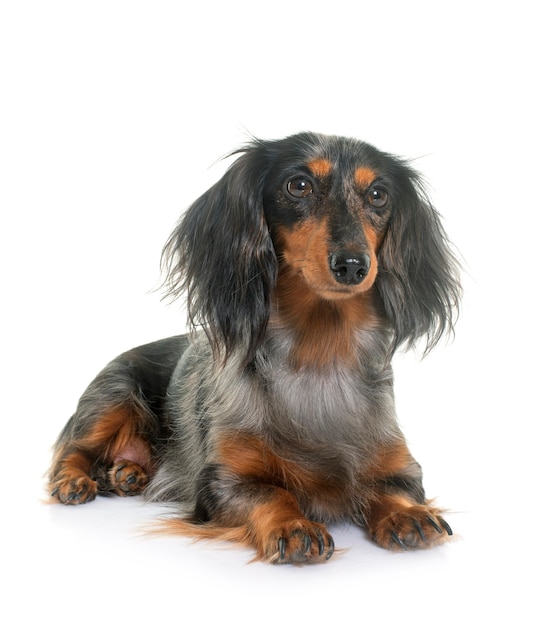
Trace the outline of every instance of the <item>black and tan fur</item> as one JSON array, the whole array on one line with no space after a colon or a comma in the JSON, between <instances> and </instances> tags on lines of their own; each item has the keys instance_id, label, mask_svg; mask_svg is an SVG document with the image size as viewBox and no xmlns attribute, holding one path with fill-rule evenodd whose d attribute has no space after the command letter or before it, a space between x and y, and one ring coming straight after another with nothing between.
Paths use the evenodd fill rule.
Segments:
<instances>
[{"instance_id":1,"label":"black and tan fur","mask_svg":"<svg viewBox=\"0 0 538 626\"><path fill-rule=\"evenodd\" d=\"M359 524L381 546L394 550L435 545L453 533L439 511L424 496L421 468L410 453L395 417L391 358L396 348L413 346L423 338L427 352L446 331L451 332L460 291L456 263L437 214L426 197L419 176L405 162L354 139L303 133L278 141L254 141L245 147L222 178L190 207L167 242L163 257L169 296L186 295L194 334L166 339L131 350L111 362L89 386L56 443L50 475L50 494L59 502L79 505L107 492L123 495L143 494L150 501L176 502L191 513L168 521L171 532L237 541L252 548L260 559L280 563L324 562L335 550L327 525L344 520Z\"/></svg>"}]
</instances>

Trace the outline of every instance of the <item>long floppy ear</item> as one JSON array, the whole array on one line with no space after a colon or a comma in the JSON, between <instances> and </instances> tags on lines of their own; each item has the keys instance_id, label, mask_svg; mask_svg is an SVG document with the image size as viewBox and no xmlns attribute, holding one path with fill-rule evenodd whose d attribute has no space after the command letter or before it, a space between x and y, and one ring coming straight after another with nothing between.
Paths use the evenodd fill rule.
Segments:
<instances>
[{"instance_id":1,"label":"long floppy ear","mask_svg":"<svg viewBox=\"0 0 538 626\"><path fill-rule=\"evenodd\" d=\"M459 263L452 250L438 214L427 198L423 185L417 173L403 164L399 176L398 193L394 200L393 212L390 219L387 232L379 252L379 271L377 285L386 313L394 332L392 350L396 350L400 346L413 347L422 336L426 341L424 355L434 347L445 332L452 332L457 315L461 291L459 279Z\"/></svg>"},{"instance_id":2,"label":"long floppy ear","mask_svg":"<svg viewBox=\"0 0 538 626\"><path fill-rule=\"evenodd\" d=\"M169 238L163 250L162 265L166 272L165 284L170 298L186 294L190 321L193 326L201 325L207 334L215 354L225 360L234 352L240 351L245 360L251 359L264 334L268 323L270 299L276 280L277 260L263 212L263 190L265 173L268 166L261 141L247 147L219 181L191 205Z\"/></svg>"}]
</instances>

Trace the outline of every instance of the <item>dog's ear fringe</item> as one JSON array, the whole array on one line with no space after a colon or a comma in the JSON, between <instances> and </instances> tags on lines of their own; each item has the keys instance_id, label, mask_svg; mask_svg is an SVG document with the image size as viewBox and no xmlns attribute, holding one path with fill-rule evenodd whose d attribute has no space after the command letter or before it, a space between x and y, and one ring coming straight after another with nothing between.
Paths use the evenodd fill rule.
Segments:
<instances>
[{"instance_id":1,"label":"dog's ear fringe","mask_svg":"<svg viewBox=\"0 0 538 626\"><path fill-rule=\"evenodd\" d=\"M163 249L161 267L165 275L164 286L167 298L171 299L186 296L190 324L193 328L200 327L206 332L216 357L225 362L232 353L242 351L241 358L250 361L265 333L269 317L271 295L275 286L277 273L277 259L263 212L263 178L267 165L262 142L253 142L239 152L241 154L219 181L190 206L169 238Z\"/></svg>"},{"instance_id":2,"label":"dog's ear fringe","mask_svg":"<svg viewBox=\"0 0 538 626\"><path fill-rule=\"evenodd\" d=\"M461 264L447 236L438 213L428 199L424 184L419 175L409 167L405 165L405 180L401 180L401 194L396 200L387 231L379 253L379 271L376 287L381 296L385 312L393 329L392 354L399 348L406 349L415 348L424 342L423 355L428 354L438 343L443 336L452 336L459 313L459 305L462 291L459 277Z\"/></svg>"}]
</instances>

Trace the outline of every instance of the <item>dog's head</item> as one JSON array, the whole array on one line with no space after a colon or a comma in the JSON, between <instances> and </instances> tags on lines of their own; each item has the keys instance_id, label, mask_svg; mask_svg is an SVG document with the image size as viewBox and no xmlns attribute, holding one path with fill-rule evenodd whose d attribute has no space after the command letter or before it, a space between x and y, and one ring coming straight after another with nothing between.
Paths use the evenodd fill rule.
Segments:
<instances>
[{"instance_id":1,"label":"dog's head","mask_svg":"<svg viewBox=\"0 0 538 626\"><path fill-rule=\"evenodd\" d=\"M283 264L301 279L317 297L327 300L346 299L369 290L375 282L378 271L378 253L389 223L398 186L395 179L394 160L385 158L369 145L348 139L304 134L280 142L280 159L272 164L265 179L263 203L265 218Z\"/></svg>"},{"instance_id":2,"label":"dog's head","mask_svg":"<svg viewBox=\"0 0 538 626\"><path fill-rule=\"evenodd\" d=\"M451 328L459 296L457 266L438 216L425 195L419 176L407 163L355 139L303 133L278 141L254 141L239 152L240 156L221 179L189 208L166 244L163 257L168 277L169 294L176 296L186 291L191 321L204 327L215 349L226 356L239 348L250 358L264 336L279 275L292 276L311 297L334 302L352 299L373 289L379 294L383 313L393 332L392 350L426 336L428 350Z\"/></svg>"}]
</instances>

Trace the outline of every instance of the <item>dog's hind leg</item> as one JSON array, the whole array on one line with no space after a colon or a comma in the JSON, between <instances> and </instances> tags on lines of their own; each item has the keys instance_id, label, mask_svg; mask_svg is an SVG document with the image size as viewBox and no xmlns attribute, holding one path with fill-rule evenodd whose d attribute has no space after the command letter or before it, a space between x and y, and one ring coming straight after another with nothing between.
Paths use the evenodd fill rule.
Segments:
<instances>
[{"instance_id":1,"label":"dog's hind leg","mask_svg":"<svg viewBox=\"0 0 538 626\"><path fill-rule=\"evenodd\" d=\"M171 374L186 344L185 337L176 337L140 347L125 353L110 363L96 378L81 397L76 411L64 428L55 444L53 462L49 474L49 492L52 498L65 504L78 504L93 500L97 494L115 493L122 496L139 494L144 489L155 469L161 443L169 435L164 414L166 392Z\"/></svg>"},{"instance_id":2,"label":"dog's hind leg","mask_svg":"<svg viewBox=\"0 0 538 626\"><path fill-rule=\"evenodd\" d=\"M50 474L50 495L65 504L77 504L93 500L98 493L116 492L120 495L133 495L141 491L146 485L151 469L151 454L150 445L144 436L136 435L141 421L131 407L123 406L87 417L81 428L71 428L66 437L62 435L57 446ZM77 412L68 425L81 421L81 415Z\"/></svg>"}]
</instances>

